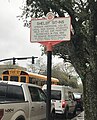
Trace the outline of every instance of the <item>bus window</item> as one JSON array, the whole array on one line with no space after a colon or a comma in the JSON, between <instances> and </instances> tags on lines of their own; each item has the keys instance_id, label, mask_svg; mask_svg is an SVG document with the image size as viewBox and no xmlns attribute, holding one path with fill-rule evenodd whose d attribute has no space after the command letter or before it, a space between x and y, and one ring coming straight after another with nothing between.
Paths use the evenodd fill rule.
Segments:
<instances>
[{"instance_id":1,"label":"bus window","mask_svg":"<svg viewBox=\"0 0 97 120\"><path fill-rule=\"evenodd\" d=\"M32 84L34 84L38 85L38 81L34 81L36 80L35 78L33 82L32 80Z\"/></svg>"},{"instance_id":2,"label":"bus window","mask_svg":"<svg viewBox=\"0 0 97 120\"><path fill-rule=\"evenodd\" d=\"M9 73L8 69L7 71L4 71L3 74L9 74Z\"/></svg>"},{"instance_id":3,"label":"bus window","mask_svg":"<svg viewBox=\"0 0 97 120\"><path fill-rule=\"evenodd\" d=\"M3 76L3 80L8 81L8 76Z\"/></svg>"},{"instance_id":4,"label":"bus window","mask_svg":"<svg viewBox=\"0 0 97 120\"><path fill-rule=\"evenodd\" d=\"M20 82L22 82L26 83L26 77L25 76L21 76L20 78Z\"/></svg>"},{"instance_id":5,"label":"bus window","mask_svg":"<svg viewBox=\"0 0 97 120\"><path fill-rule=\"evenodd\" d=\"M31 77L29 77L29 83L33 83L33 78Z\"/></svg>"},{"instance_id":6,"label":"bus window","mask_svg":"<svg viewBox=\"0 0 97 120\"><path fill-rule=\"evenodd\" d=\"M29 83L36 84L38 85L38 80L36 78L30 77L29 78Z\"/></svg>"},{"instance_id":7,"label":"bus window","mask_svg":"<svg viewBox=\"0 0 97 120\"><path fill-rule=\"evenodd\" d=\"M10 76L10 81L14 81L18 82L19 79L18 76Z\"/></svg>"}]
</instances>

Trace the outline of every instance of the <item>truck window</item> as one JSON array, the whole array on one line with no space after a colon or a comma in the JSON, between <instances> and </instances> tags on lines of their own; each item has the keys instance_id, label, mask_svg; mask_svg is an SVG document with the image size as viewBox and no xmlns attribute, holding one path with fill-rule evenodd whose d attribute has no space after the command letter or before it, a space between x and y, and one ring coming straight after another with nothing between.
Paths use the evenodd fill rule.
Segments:
<instances>
[{"instance_id":1,"label":"truck window","mask_svg":"<svg viewBox=\"0 0 97 120\"><path fill-rule=\"evenodd\" d=\"M23 91L21 87L22 86L9 85L7 89L7 93L6 98L9 100L22 101L24 101L24 96Z\"/></svg>"},{"instance_id":2,"label":"truck window","mask_svg":"<svg viewBox=\"0 0 97 120\"><path fill-rule=\"evenodd\" d=\"M0 101L5 100L6 95L6 91L7 87L5 85L1 84L0 85Z\"/></svg>"},{"instance_id":3,"label":"truck window","mask_svg":"<svg viewBox=\"0 0 97 120\"><path fill-rule=\"evenodd\" d=\"M39 92L38 93L38 88L30 86L28 86L31 96L32 101L40 101Z\"/></svg>"},{"instance_id":4,"label":"truck window","mask_svg":"<svg viewBox=\"0 0 97 120\"><path fill-rule=\"evenodd\" d=\"M24 96L21 86L19 86L4 84L0 83L0 101L4 100L5 101L24 101Z\"/></svg>"},{"instance_id":5,"label":"truck window","mask_svg":"<svg viewBox=\"0 0 97 120\"><path fill-rule=\"evenodd\" d=\"M38 89L40 98L40 101L46 101L46 94L40 89Z\"/></svg>"}]
</instances>

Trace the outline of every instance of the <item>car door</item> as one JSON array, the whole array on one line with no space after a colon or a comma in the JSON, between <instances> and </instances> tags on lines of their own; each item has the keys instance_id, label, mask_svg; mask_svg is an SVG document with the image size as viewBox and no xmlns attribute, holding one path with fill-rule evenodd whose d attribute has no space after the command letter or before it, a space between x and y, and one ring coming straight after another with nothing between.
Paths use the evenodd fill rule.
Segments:
<instances>
[{"instance_id":1,"label":"car door","mask_svg":"<svg viewBox=\"0 0 97 120\"><path fill-rule=\"evenodd\" d=\"M43 90L38 88L39 96L40 96L40 100L41 106L40 104L41 113L41 117L42 119L46 119L46 96L44 92L42 91Z\"/></svg>"},{"instance_id":2,"label":"car door","mask_svg":"<svg viewBox=\"0 0 97 120\"><path fill-rule=\"evenodd\" d=\"M68 103L70 112L73 113L75 109L75 105L76 103L73 99L73 93L69 91L68 94L69 98Z\"/></svg>"},{"instance_id":3,"label":"car door","mask_svg":"<svg viewBox=\"0 0 97 120\"><path fill-rule=\"evenodd\" d=\"M42 118L42 112L41 108L42 106L42 102L40 101L40 97L38 89L38 87L28 86L30 87L28 87L31 95L31 99L32 101L29 107L30 107L30 119L33 120L41 120Z\"/></svg>"}]
</instances>

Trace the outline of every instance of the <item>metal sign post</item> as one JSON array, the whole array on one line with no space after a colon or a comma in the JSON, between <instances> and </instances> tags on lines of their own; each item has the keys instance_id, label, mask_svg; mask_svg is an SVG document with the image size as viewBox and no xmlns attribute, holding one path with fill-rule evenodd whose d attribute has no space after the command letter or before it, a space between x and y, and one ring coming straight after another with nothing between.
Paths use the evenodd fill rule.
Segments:
<instances>
[{"instance_id":1,"label":"metal sign post","mask_svg":"<svg viewBox=\"0 0 97 120\"><path fill-rule=\"evenodd\" d=\"M52 46L49 42L48 44L47 49L47 97L46 110L46 120L51 120L50 116L52 115L50 115L51 111L51 78L52 68L51 70L52 62Z\"/></svg>"},{"instance_id":2,"label":"metal sign post","mask_svg":"<svg viewBox=\"0 0 97 120\"><path fill-rule=\"evenodd\" d=\"M64 17L54 18L54 14L52 12L48 12L50 13L47 13L46 19L33 19L31 20L30 35L30 41L34 43L36 42L41 43L41 44L46 46L47 48L47 96L46 113L46 120L51 120L50 116L52 115L50 115L51 109L51 74L52 58L52 46L54 46L54 45L59 43L63 41L69 41L70 39L71 21L70 17Z\"/></svg>"}]
</instances>

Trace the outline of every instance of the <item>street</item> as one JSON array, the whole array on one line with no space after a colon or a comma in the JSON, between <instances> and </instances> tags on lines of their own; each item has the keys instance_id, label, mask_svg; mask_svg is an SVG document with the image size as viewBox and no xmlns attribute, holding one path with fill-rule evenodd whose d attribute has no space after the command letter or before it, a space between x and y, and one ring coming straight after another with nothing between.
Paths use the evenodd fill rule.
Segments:
<instances>
[{"instance_id":1,"label":"street","mask_svg":"<svg viewBox=\"0 0 97 120\"><path fill-rule=\"evenodd\" d=\"M84 111L82 112L72 119L73 120L84 120Z\"/></svg>"},{"instance_id":2,"label":"street","mask_svg":"<svg viewBox=\"0 0 97 120\"><path fill-rule=\"evenodd\" d=\"M66 119L61 116L57 115L55 119L56 120L66 120ZM76 117L72 117L72 114L70 114L68 119L67 120L76 120L74 118ZM77 116L82 112L78 111L76 116Z\"/></svg>"},{"instance_id":3,"label":"street","mask_svg":"<svg viewBox=\"0 0 97 120\"><path fill-rule=\"evenodd\" d=\"M61 116L58 116L54 119L57 120L67 120ZM71 120L72 118L72 116L69 116L68 120Z\"/></svg>"}]
</instances>

